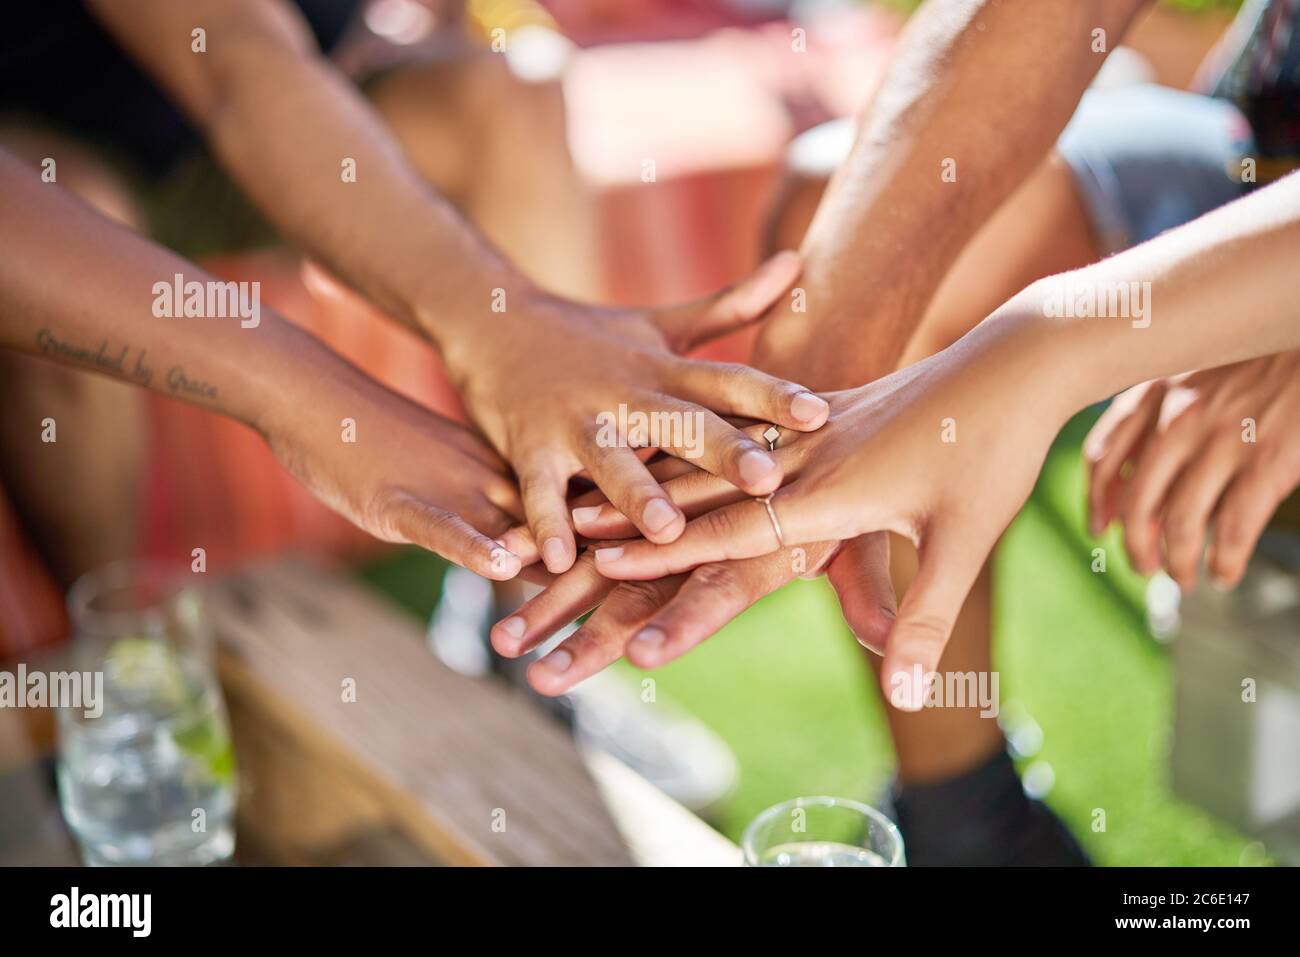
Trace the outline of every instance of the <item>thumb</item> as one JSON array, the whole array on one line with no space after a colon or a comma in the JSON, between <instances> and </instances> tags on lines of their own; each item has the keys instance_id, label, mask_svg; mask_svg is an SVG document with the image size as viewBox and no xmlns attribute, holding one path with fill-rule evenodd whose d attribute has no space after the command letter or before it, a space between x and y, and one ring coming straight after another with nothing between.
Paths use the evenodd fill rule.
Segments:
<instances>
[{"instance_id":1,"label":"thumb","mask_svg":"<svg viewBox=\"0 0 1300 957\"><path fill-rule=\"evenodd\" d=\"M880 532L861 536L846 543L827 568L827 576L839 598L842 612L858 642L877 654L883 654L887 638L893 628L897 615L897 600L890 572L888 533Z\"/></svg>"},{"instance_id":2,"label":"thumb","mask_svg":"<svg viewBox=\"0 0 1300 957\"><path fill-rule=\"evenodd\" d=\"M923 707L928 686L934 675L959 613L994 542L973 541L972 536L960 534L958 528L940 527L927 532L920 543L918 571L906 593L896 622L885 648L881 679L884 692L891 705L904 711L918 711Z\"/></svg>"},{"instance_id":3,"label":"thumb","mask_svg":"<svg viewBox=\"0 0 1300 957\"><path fill-rule=\"evenodd\" d=\"M653 318L674 351L683 354L712 339L759 320L797 279L802 267L802 261L798 253L787 250L774 255L746 278L704 299L656 311Z\"/></svg>"}]
</instances>

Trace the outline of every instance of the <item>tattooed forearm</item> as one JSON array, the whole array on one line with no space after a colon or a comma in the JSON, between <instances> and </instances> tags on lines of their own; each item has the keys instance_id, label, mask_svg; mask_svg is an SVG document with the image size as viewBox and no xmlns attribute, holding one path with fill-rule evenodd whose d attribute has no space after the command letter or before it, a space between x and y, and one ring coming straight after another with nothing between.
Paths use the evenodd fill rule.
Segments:
<instances>
[{"instance_id":1,"label":"tattooed forearm","mask_svg":"<svg viewBox=\"0 0 1300 957\"><path fill-rule=\"evenodd\" d=\"M137 350L125 343L120 346L110 346L107 338L96 345L85 345L58 338L47 328L41 328L36 335L36 344L40 354L56 360L75 362L104 373L149 387L152 382L152 369L146 362L146 349Z\"/></svg>"},{"instance_id":2,"label":"tattooed forearm","mask_svg":"<svg viewBox=\"0 0 1300 957\"><path fill-rule=\"evenodd\" d=\"M36 335L36 345L40 354L61 362L73 362L103 373L148 387L155 386L153 368L147 363L147 349L133 347L127 343L111 346L106 338L96 344L83 344L60 338L46 328L41 328ZM219 393L215 384L193 377L180 365L174 365L168 371L160 384L169 393L183 399L215 401Z\"/></svg>"},{"instance_id":3,"label":"tattooed forearm","mask_svg":"<svg viewBox=\"0 0 1300 957\"><path fill-rule=\"evenodd\" d=\"M177 365L169 369L165 381L169 392L182 398L214 400L217 396L217 388L210 383L204 381L191 378L186 374L182 366Z\"/></svg>"}]
</instances>

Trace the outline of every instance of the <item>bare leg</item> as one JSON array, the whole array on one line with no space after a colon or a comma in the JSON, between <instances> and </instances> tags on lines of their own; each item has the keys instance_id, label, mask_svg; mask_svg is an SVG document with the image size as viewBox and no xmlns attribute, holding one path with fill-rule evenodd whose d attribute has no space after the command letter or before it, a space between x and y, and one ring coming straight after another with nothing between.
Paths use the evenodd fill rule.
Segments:
<instances>
[{"instance_id":1,"label":"bare leg","mask_svg":"<svg viewBox=\"0 0 1300 957\"><path fill-rule=\"evenodd\" d=\"M1101 252L1091 230L1088 214L1079 197L1071 169L1061 156L1054 151L1025 183L995 212L963 250L942 282L905 354L904 366L947 347L1013 295L1039 278L1087 265L1101 258Z\"/></svg>"},{"instance_id":2,"label":"bare leg","mask_svg":"<svg viewBox=\"0 0 1300 957\"><path fill-rule=\"evenodd\" d=\"M1091 263L1100 256L1067 164L1054 152L972 239L949 271L905 352L902 365L913 363L952 343L1004 301L1036 278ZM922 784L950 778L976 766L1004 746L996 721L979 717L979 707L927 709L912 713L886 708L898 759L900 782ZM986 565L964 606L943 657L945 671L991 671L991 571ZM788 180L783 203L772 219L775 248L797 248L826 181L807 175ZM916 569L916 554L909 542L893 537L894 586L902 593ZM879 659L872 655L872 667L879 668Z\"/></svg>"},{"instance_id":3,"label":"bare leg","mask_svg":"<svg viewBox=\"0 0 1300 957\"><path fill-rule=\"evenodd\" d=\"M415 165L495 244L530 276L554 292L585 299L598 299L600 270L595 259L591 201L577 174L569 152L563 88L559 77L528 82L513 76L502 55L477 52L458 59L405 66L374 82L369 93Z\"/></svg>"},{"instance_id":4,"label":"bare leg","mask_svg":"<svg viewBox=\"0 0 1300 957\"><path fill-rule=\"evenodd\" d=\"M0 352L0 403L6 411L0 419L0 477L39 553L62 584L105 562L132 556L136 543L147 437L140 391L122 383L14 353ZM132 226L138 225L130 194L120 179L83 147L56 136L11 129L0 131L0 144L37 166L46 156L56 160L57 184L75 192L106 215ZM43 420L54 420L56 442L43 442ZM75 281L77 263L67 263L69 281Z\"/></svg>"}]
</instances>

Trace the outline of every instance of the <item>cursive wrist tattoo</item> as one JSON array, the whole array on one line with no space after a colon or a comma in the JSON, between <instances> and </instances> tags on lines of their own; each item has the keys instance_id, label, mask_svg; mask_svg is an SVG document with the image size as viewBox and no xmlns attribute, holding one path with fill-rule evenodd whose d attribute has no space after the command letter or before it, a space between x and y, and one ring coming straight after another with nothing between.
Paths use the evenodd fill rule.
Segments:
<instances>
[{"instance_id":1,"label":"cursive wrist tattoo","mask_svg":"<svg viewBox=\"0 0 1300 957\"><path fill-rule=\"evenodd\" d=\"M106 338L95 344L82 344L58 337L49 328L42 328L36 333L35 341L39 354L63 362L71 363L149 388L155 386L154 371L147 361L147 349L134 347L128 343L112 346ZM168 393L184 399L212 402L218 397L218 389L213 383L192 377L179 363L169 369L161 383Z\"/></svg>"}]
</instances>

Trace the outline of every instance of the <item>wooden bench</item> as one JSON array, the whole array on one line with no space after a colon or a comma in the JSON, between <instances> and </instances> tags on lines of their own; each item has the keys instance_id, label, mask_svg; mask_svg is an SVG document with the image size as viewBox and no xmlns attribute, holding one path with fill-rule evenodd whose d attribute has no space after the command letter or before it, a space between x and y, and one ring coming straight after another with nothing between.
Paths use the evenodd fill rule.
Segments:
<instances>
[{"instance_id":1,"label":"wooden bench","mask_svg":"<svg viewBox=\"0 0 1300 957\"><path fill-rule=\"evenodd\" d=\"M240 774L237 853L241 862L275 864L615 865L738 865L738 848L615 759L602 754L581 754L563 727L499 682L465 677L443 667L424 645L421 626L363 586L324 566L303 561L282 561L253 567L212 585L205 600L216 638L218 666L232 720ZM69 849L50 837L49 821L55 800L47 782L52 740L50 716L0 712L0 788L16 800L5 813L44 822L39 829L16 827L0 844L0 862L67 863Z\"/></svg>"}]
</instances>

